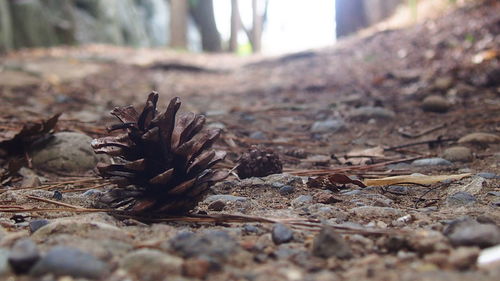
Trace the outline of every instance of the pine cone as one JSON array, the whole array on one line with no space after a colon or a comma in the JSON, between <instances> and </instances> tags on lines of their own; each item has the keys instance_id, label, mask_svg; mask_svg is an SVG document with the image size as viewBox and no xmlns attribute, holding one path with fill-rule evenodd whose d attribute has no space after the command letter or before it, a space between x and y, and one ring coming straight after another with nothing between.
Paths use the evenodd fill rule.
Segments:
<instances>
[{"instance_id":1,"label":"pine cone","mask_svg":"<svg viewBox=\"0 0 500 281\"><path fill-rule=\"evenodd\" d=\"M238 175L241 179L252 177L261 177L282 172L282 163L280 160L278 155L274 153L271 149L259 148L255 146L252 146L247 153L243 154L239 162L237 170Z\"/></svg>"},{"instance_id":2,"label":"pine cone","mask_svg":"<svg viewBox=\"0 0 500 281\"><path fill-rule=\"evenodd\" d=\"M206 117L191 112L181 113L176 119L176 115L181 103L179 98L173 98L164 113L158 114L156 108L159 94L152 92L149 96L143 111L139 114L132 106L118 107L111 112L122 123L109 127L108 131L122 130L125 132L115 136L109 136L93 140L92 145L96 153L103 153L113 156L114 164L99 163L97 169L101 176L112 179L118 186L110 191L102 198L103 202L114 208L118 208L137 213L146 212L168 214L183 214L192 210L201 199L212 182L223 179L227 173L210 169L215 164L226 156L226 152L209 149L221 133L219 129L202 130Z\"/></svg>"}]
</instances>

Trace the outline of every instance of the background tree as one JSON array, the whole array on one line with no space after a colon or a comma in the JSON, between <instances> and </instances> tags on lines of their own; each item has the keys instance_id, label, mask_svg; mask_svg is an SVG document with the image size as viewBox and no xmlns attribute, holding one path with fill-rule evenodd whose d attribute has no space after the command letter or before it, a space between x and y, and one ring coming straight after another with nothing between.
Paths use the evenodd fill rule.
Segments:
<instances>
[{"instance_id":1,"label":"background tree","mask_svg":"<svg viewBox=\"0 0 500 281\"><path fill-rule=\"evenodd\" d=\"M210 52L219 52L222 50L220 33L218 32L215 20L213 4L213 0L192 0L190 6L190 11L197 26L200 32L202 41L202 50Z\"/></svg>"},{"instance_id":2,"label":"background tree","mask_svg":"<svg viewBox=\"0 0 500 281\"><path fill-rule=\"evenodd\" d=\"M171 47L178 48L187 49L187 25L188 17L189 5L188 1L184 0L170 0L170 10L171 14L170 19L170 34L171 38L170 43Z\"/></svg>"}]
</instances>

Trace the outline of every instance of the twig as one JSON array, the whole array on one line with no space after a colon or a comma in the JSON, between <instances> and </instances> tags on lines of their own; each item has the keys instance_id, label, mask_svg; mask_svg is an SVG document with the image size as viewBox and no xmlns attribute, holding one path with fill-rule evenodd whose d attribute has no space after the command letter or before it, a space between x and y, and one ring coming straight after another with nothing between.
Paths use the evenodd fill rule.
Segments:
<instances>
[{"instance_id":1,"label":"twig","mask_svg":"<svg viewBox=\"0 0 500 281\"><path fill-rule=\"evenodd\" d=\"M384 151L389 151L403 148L420 145L426 144L435 143L453 142L457 140L457 138L442 139L438 138L436 139L428 140L424 141L414 142L401 145L384 148Z\"/></svg>"},{"instance_id":2,"label":"twig","mask_svg":"<svg viewBox=\"0 0 500 281\"><path fill-rule=\"evenodd\" d=\"M427 129L415 134L411 134L403 131L402 127L398 129L398 133L400 133L403 137L412 138L417 138L425 135L440 129L445 127L447 124L448 123L443 123L443 124Z\"/></svg>"},{"instance_id":3,"label":"twig","mask_svg":"<svg viewBox=\"0 0 500 281\"><path fill-rule=\"evenodd\" d=\"M70 204L64 203L49 199L39 197L31 195L26 195L26 197L32 199L52 204L69 208L77 209L81 209L83 207L75 206Z\"/></svg>"}]
</instances>

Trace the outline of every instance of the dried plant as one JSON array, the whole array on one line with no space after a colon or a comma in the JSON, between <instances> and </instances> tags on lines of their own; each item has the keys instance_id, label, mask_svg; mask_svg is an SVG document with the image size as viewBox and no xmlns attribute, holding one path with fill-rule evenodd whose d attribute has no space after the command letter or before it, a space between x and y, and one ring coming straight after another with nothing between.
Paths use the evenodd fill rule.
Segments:
<instances>
[{"instance_id":1,"label":"dried plant","mask_svg":"<svg viewBox=\"0 0 500 281\"><path fill-rule=\"evenodd\" d=\"M210 184L223 178L228 174L224 171L211 169L213 165L225 158L226 152L211 149L212 145L220 135L220 129L202 130L205 122L205 117L191 112L182 113L176 116L181 104L179 97L173 98L164 112L159 114L157 110L158 94L154 92L149 95L145 106L140 114L131 106L115 108L111 113L122 122L107 128L109 132L120 130L124 132L120 134L96 139L91 143L96 153L104 153L113 157L114 164L99 163L97 167L98 172L104 177L111 179L119 186L109 191L102 199L111 207L127 210L137 213L183 214L191 211L203 197Z\"/></svg>"}]
</instances>

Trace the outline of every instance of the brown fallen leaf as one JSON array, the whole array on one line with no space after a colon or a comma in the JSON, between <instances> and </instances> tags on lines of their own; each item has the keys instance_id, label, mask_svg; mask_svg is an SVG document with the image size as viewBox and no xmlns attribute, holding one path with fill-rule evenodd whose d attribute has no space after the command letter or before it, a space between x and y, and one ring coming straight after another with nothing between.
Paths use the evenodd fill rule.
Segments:
<instances>
[{"instance_id":1,"label":"brown fallen leaf","mask_svg":"<svg viewBox=\"0 0 500 281\"><path fill-rule=\"evenodd\" d=\"M436 183L447 180L459 180L466 177L471 176L471 173L463 173L465 174L449 175L437 175L433 176L421 175L409 175L395 176L376 179L367 179L362 182L367 186L379 186L399 184L417 184L426 185Z\"/></svg>"},{"instance_id":2,"label":"brown fallen leaf","mask_svg":"<svg viewBox=\"0 0 500 281\"><path fill-rule=\"evenodd\" d=\"M307 185L310 188L328 189L335 192L339 192L339 186L347 184L354 184L362 188L367 187L364 183L358 180L354 180L348 177L347 175L335 173L335 174L326 175L313 178L309 178Z\"/></svg>"}]
</instances>

